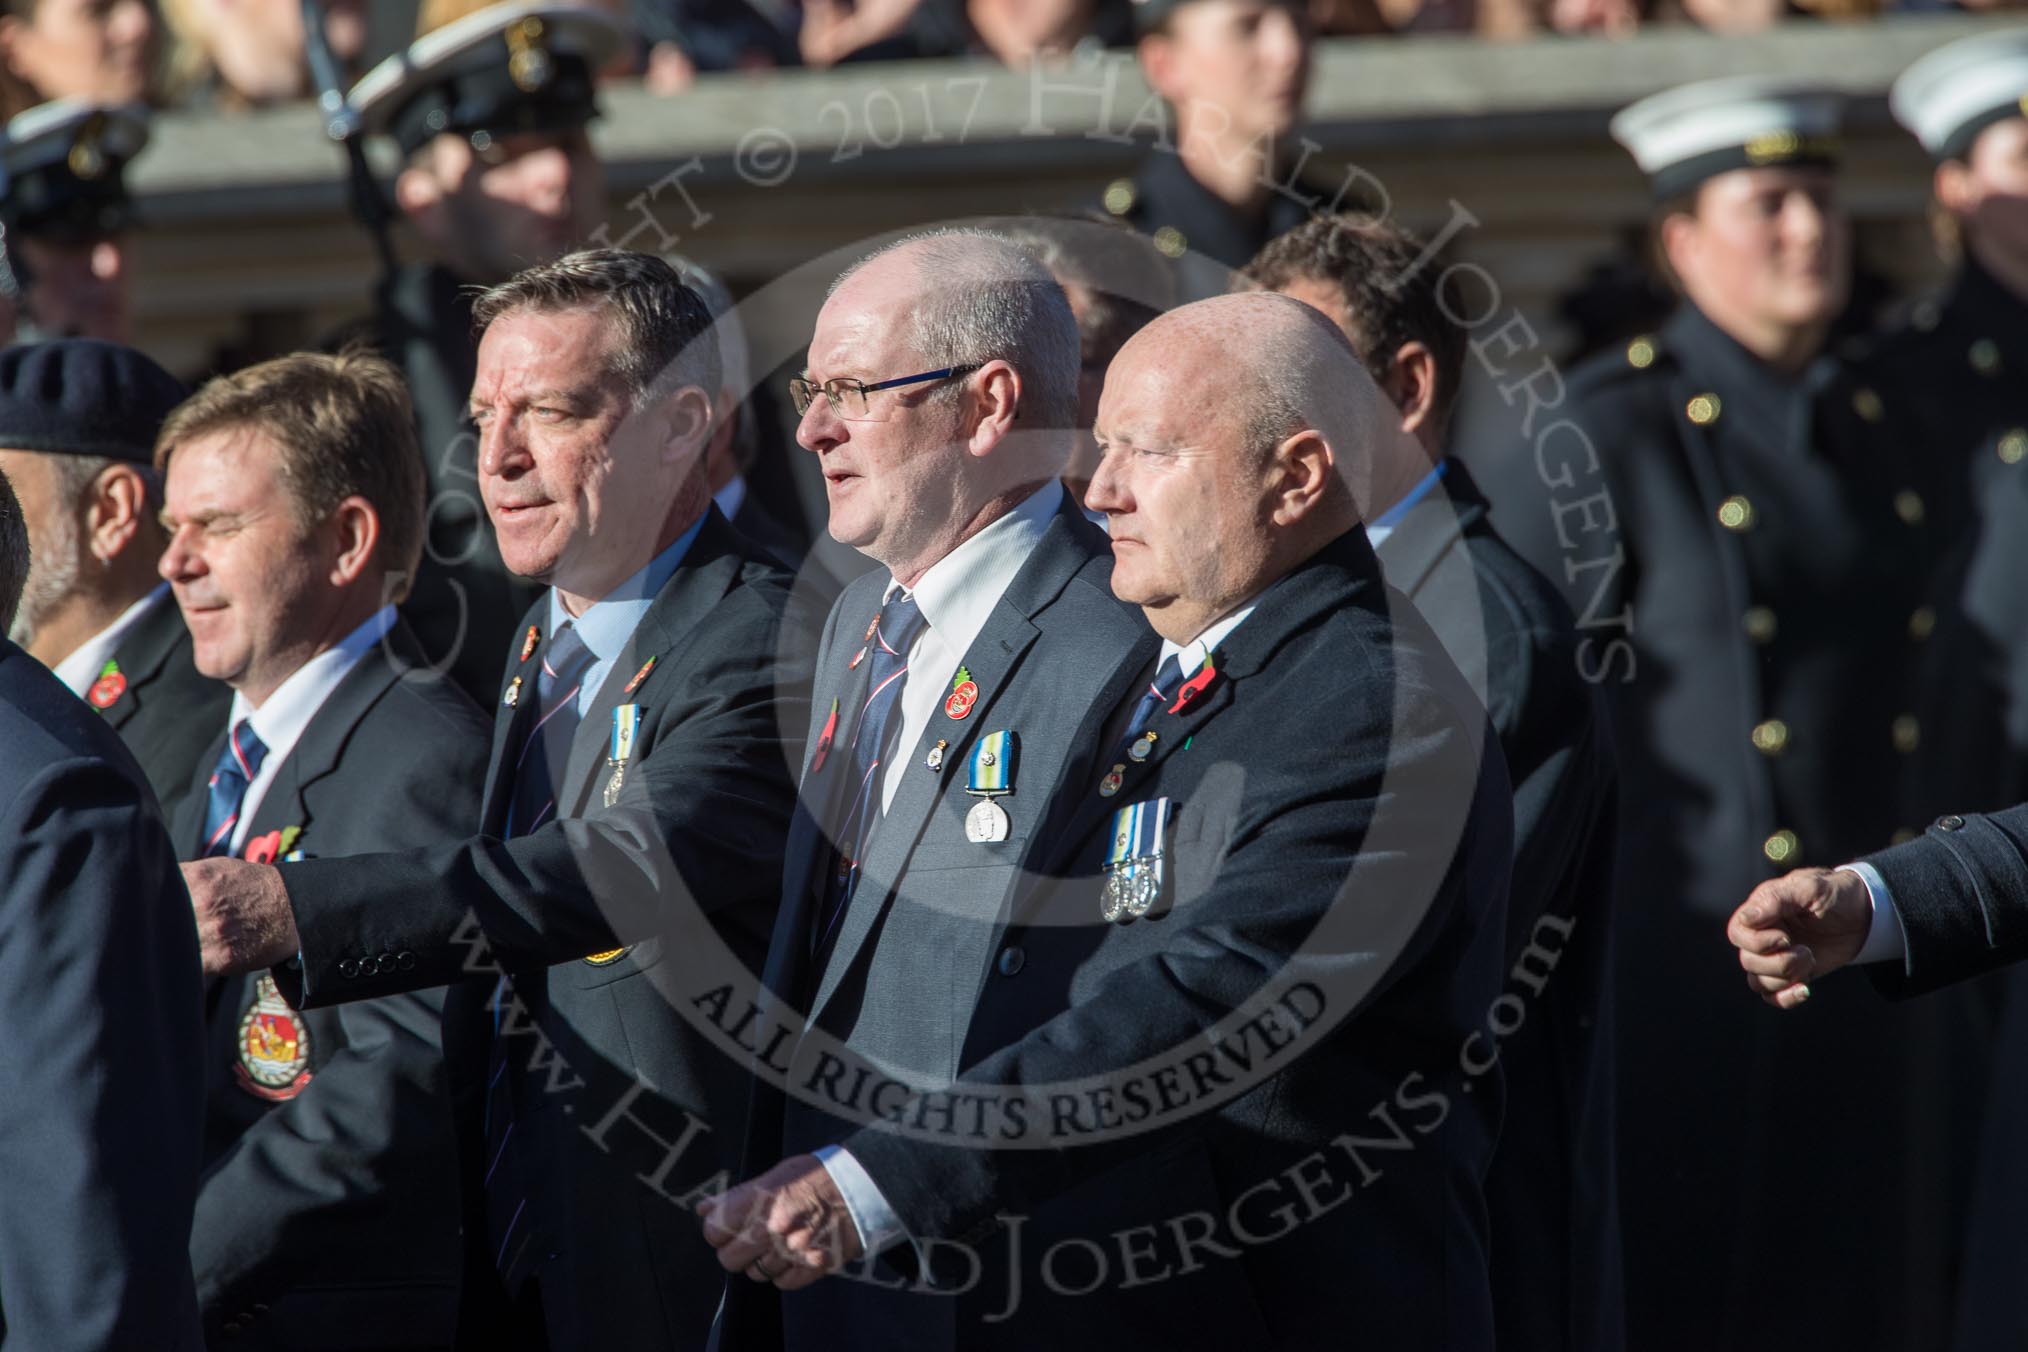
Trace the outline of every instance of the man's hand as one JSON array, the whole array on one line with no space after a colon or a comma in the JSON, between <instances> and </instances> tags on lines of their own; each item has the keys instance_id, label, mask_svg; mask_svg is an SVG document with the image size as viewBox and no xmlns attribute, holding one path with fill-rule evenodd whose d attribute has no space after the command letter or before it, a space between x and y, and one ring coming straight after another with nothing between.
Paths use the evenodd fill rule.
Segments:
<instances>
[{"instance_id":1,"label":"man's hand","mask_svg":"<svg viewBox=\"0 0 2028 1352\"><path fill-rule=\"evenodd\" d=\"M863 1242L829 1173L815 1156L806 1154L789 1158L764 1174L698 1204L705 1237L718 1251L720 1262L730 1272L745 1271L753 1280L771 1282L784 1292L804 1288L861 1256Z\"/></svg>"},{"instance_id":2,"label":"man's hand","mask_svg":"<svg viewBox=\"0 0 2028 1352\"><path fill-rule=\"evenodd\" d=\"M1809 998L1808 981L1831 973L1853 961L1866 940L1872 920L1872 901L1864 880L1851 871L1805 868L1760 884L1730 919L1727 936L1740 951L1740 963L1748 974L1748 987L1777 1008L1794 1009Z\"/></svg>"},{"instance_id":3,"label":"man's hand","mask_svg":"<svg viewBox=\"0 0 2028 1352\"><path fill-rule=\"evenodd\" d=\"M185 862L181 867L193 905L206 977L262 970L296 956L301 944L282 877L274 867L221 858Z\"/></svg>"}]
</instances>

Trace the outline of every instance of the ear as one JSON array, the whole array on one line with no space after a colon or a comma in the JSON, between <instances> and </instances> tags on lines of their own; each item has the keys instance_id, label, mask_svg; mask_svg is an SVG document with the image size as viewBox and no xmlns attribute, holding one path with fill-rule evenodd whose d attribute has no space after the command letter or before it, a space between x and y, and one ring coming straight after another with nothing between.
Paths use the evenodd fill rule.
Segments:
<instances>
[{"instance_id":1,"label":"ear","mask_svg":"<svg viewBox=\"0 0 2028 1352\"><path fill-rule=\"evenodd\" d=\"M1395 355L1384 386L1386 395L1399 412L1401 430L1411 435L1421 436L1431 431L1438 397L1438 373L1434 355L1423 343L1412 341L1402 345Z\"/></svg>"},{"instance_id":2,"label":"ear","mask_svg":"<svg viewBox=\"0 0 2028 1352\"><path fill-rule=\"evenodd\" d=\"M741 470L733 449L733 441L738 429L739 414L738 401L731 389L722 387L712 405L720 417L713 428L704 453L708 476L714 485L728 481Z\"/></svg>"},{"instance_id":3,"label":"ear","mask_svg":"<svg viewBox=\"0 0 2028 1352\"><path fill-rule=\"evenodd\" d=\"M357 582L369 569L375 557L381 533L376 508L362 496L354 495L343 500L334 511L328 527L336 532L337 553L328 579L334 587L348 587Z\"/></svg>"},{"instance_id":4,"label":"ear","mask_svg":"<svg viewBox=\"0 0 2028 1352\"><path fill-rule=\"evenodd\" d=\"M1973 175L1963 161L1953 159L1942 162L1936 168L1933 175L1933 192L1938 205L1954 216L1963 217L1970 214L1979 204Z\"/></svg>"},{"instance_id":5,"label":"ear","mask_svg":"<svg viewBox=\"0 0 2028 1352\"><path fill-rule=\"evenodd\" d=\"M1165 33L1152 33L1139 40L1136 51L1140 67L1146 83L1153 92L1171 103L1175 103L1174 86L1176 78L1175 40Z\"/></svg>"},{"instance_id":6,"label":"ear","mask_svg":"<svg viewBox=\"0 0 2028 1352\"><path fill-rule=\"evenodd\" d=\"M1681 211L1669 213L1660 224L1659 240L1663 255L1678 278L1694 272L1694 261L1699 243L1699 223L1693 215Z\"/></svg>"},{"instance_id":7,"label":"ear","mask_svg":"<svg viewBox=\"0 0 2028 1352\"><path fill-rule=\"evenodd\" d=\"M1005 361L997 359L984 365L976 375L972 390L967 396L972 421L967 443L967 453L978 456L987 454L1011 432L1018 414L1022 388L1021 374Z\"/></svg>"},{"instance_id":8,"label":"ear","mask_svg":"<svg viewBox=\"0 0 2028 1352\"><path fill-rule=\"evenodd\" d=\"M131 466L116 464L102 471L87 494L84 526L87 546L95 558L108 565L119 556L142 527L147 507L147 493L139 475Z\"/></svg>"},{"instance_id":9,"label":"ear","mask_svg":"<svg viewBox=\"0 0 2028 1352\"><path fill-rule=\"evenodd\" d=\"M1317 510L1326 497L1337 474L1335 453L1326 439L1316 429L1306 428L1286 439L1270 452L1268 465L1271 493L1269 500L1272 521L1280 527L1294 525Z\"/></svg>"},{"instance_id":10,"label":"ear","mask_svg":"<svg viewBox=\"0 0 2028 1352\"><path fill-rule=\"evenodd\" d=\"M663 421L656 432L661 445L661 455L666 464L688 468L691 461L714 440L712 424L712 401L703 389L695 386L684 386L660 403L655 415ZM733 418L728 415L726 427L732 426Z\"/></svg>"}]
</instances>

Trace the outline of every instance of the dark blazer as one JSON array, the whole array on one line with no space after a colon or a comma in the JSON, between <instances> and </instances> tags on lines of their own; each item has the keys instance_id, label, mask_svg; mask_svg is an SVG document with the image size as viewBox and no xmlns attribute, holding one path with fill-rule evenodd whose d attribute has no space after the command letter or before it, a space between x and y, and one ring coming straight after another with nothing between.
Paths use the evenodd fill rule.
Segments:
<instances>
[{"instance_id":1,"label":"dark blazer","mask_svg":"<svg viewBox=\"0 0 2028 1352\"><path fill-rule=\"evenodd\" d=\"M789 576L731 528L714 509L602 685L571 746L557 822L504 841L512 760L534 718L533 676L547 640L508 651L479 836L450 848L283 865L303 944L303 971L275 970L285 996L311 1007L472 978L446 996L443 1039L466 1198L466 1288L460 1345L496 1345L510 1333L483 1214L483 1120L496 976L506 972L515 1002L500 1009L506 1036L521 1039L510 1059L518 1158L545 1162L528 1202L556 1249L537 1277L553 1345L683 1349L703 1346L723 1276L690 1211L690 1195L735 1164L748 1087L736 1033L722 1038L710 1015L748 1007L779 896L776 884L793 798L788 760L807 720L808 647L818 624L791 595ZM616 804L604 806L612 710L626 702L640 705L639 732ZM524 616L523 629L547 630L546 602Z\"/></svg>"},{"instance_id":2,"label":"dark blazer","mask_svg":"<svg viewBox=\"0 0 2028 1352\"><path fill-rule=\"evenodd\" d=\"M120 734L154 787L165 821L174 822L200 768L208 775L216 749L210 745L230 706L231 689L196 672L191 641L174 596L166 594L149 607L122 638L113 655L127 684L119 697L102 711L107 722Z\"/></svg>"},{"instance_id":3,"label":"dark blazer","mask_svg":"<svg viewBox=\"0 0 2028 1352\"><path fill-rule=\"evenodd\" d=\"M865 1056L936 1079L955 1076L977 977L986 969L1001 910L1019 883L1023 844L1035 844L1057 784L1159 644L1137 611L1111 596L1109 544L1067 496L962 659L981 696L962 720L935 713L919 744L896 750L902 782L870 843L858 887L821 970L812 965L812 931L835 846L823 823L835 820L853 783L850 747L867 694L870 664L852 665L868 619L878 613L889 575L883 568L856 579L834 607L819 652L812 707L840 711L830 750L818 760L819 728L805 744L799 806L788 845L781 915L769 953L764 981L779 1000L770 1020L800 1024L808 1010L822 1032ZM791 1342L814 1346L854 1337L906 1339L902 1329L934 1314L923 1303L870 1284L839 1282L789 1305ZM759 1174L786 1156L845 1139L854 1125L758 1080L741 1177ZM967 766L979 737L1002 728L1014 731L1018 750L1012 793L999 800L1012 822L1007 843L990 846L969 845L962 830ZM766 1345L754 1331L773 1316L774 1292L736 1277L729 1283L726 1345ZM794 1075L820 1043L808 1038L788 1057ZM941 770L926 767L928 752L942 742ZM927 990L925 972L942 974Z\"/></svg>"},{"instance_id":4,"label":"dark blazer","mask_svg":"<svg viewBox=\"0 0 2028 1352\"><path fill-rule=\"evenodd\" d=\"M451 1341L460 1265L459 1212L440 1049L441 991L416 992L299 1014L281 1007L266 972L221 981L209 994L206 1157L190 1251L209 1339L254 1348L444 1347ZM463 839L476 821L488 742L485 718L455 685L427 671L415 635L399 624L343 678L312 718L256 809L243 851L252 856L273 832L289 832L291 850L326 858ZM188 797L175 834L186 857L201 857L206 796L201 780ZM295 1040L295 1056L257 1056L256 1038ZM222 717L204 763L212 765L226 744Z\"/></svg>"},{"instance_id":5,"label":"dark blazer","mask_svg":"<svg viewBox=\"0 0 2028 1352\"><path fill-rule=\"evenodd\" d=\"M1989 814L1950 814L1940 817L1917 839L1866 857L1888 885L1906 938L1906 954L1900 966L1870 968L1882 989L1899 997L1922 993L2013 963L2028 953L2028 832L2028 803Z\"/></svg>"},{"instance_id":6,"label":"dark blazer","mask_svg":"<svg viewBox=\"0 0 2028 1352\"><path fill-rule=\"evenodd\" d=\"M1488 1347L1492 1336L1481 1178L1491 1156L1501 1097L1497 1064L1468 1078L1457 1053L1500 990L1512 805L1482 710L1413 608L1385 587L1363 533L1352 530L1272 586L1218 652L1215 677L1178 711L1153 715L1153 754L1126 763L1116 796L1099 792L1132 688L1062 778L1044 822L1008 847L1032 864L987 943L941 980L963 1004L962 1092L1015 1091L974 1130L970 1112L896 1114L927 1129L919 1140L893 1130L884 1116L843 1140L918 1241L947 1241L925 1251L931 1276L959 1290L924 1345L967 1348L1342 1347L1349 1328L1371 1347ZM1099 871L1117 808L1161 797L1175 805L1162 896L1147 920L1102 923ZM964 870L1006 868L997 851L959 841L947 849L948 891L965 894ZM947 794L923 835L956 842L967 803ZM1091 1252L1123 1254L1094 1293ZM1357 1139L1369 1126L1395 1148L1370 1160ZM955 1242L974 1246L980 1274L965 1283ZM815 1076L798 1086L836 1101L841 1080ZM1043 1265L1066 1244L1086 1255L1045 1275ZM1024 1296L1009 1318L988 1320L1011 1303L1014 1271Z\"/></svg>"},{"instance_id":7,"label":"dark blazer","mask_svg":"<svg viewBox=\"0 0 2028 1352\"><path fill-rule=\"evenodd\" d=\"M1511 550L1492 527L1486 502L1463 464L1452 460L1438 489L1409 510L1376 550L1388 582L1410 598L1486 705L1506 761L1515 796L1514 865L1507 920L1508 991L1531 1006L1527 1021L1498 1045L1507 1088L1507 1114L1486 1189L1493 1234L1493 1284L1500 1348L1613 1350L1625 1345L1619 1242L1610 957L1617 783L1601 692L1579 673L1580 638L1572 615L1555 586Z\"/></svg>"},{"instance_id":8,"label":"dark blazer","mask_svg":"<svg viewBox=\"0 0 2028 1352\"><path fill-rule=\"evenodd\" d=\"M40 664L0 637L0 1028L0 1297L0 1341L28 1350L159 1348L193 1352L202 1346L185 1245L196 1189L202 1115L202 994L195 934L173 850L142 772L116 736Z\"/></svg>"}]
</instances>

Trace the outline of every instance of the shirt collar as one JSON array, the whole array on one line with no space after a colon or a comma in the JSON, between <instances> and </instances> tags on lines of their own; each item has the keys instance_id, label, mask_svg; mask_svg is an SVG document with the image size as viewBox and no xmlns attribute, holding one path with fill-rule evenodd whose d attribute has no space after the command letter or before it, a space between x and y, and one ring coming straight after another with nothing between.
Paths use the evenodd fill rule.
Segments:
<instances>
[{"instance_id":1,"label":"shirt collar","mask_svg":"<svg viewBox=\"0 0 2028 1352\"><path fill-rule=\"evenodd\" d=\"M1157 669L1172 656L1178 657L1180 675L1186 679L1199 669L1209 654L1227 639L1254 611L1258 603L1256 597L1209 626L1190 642L1181 644L1165 639L1157 663Z\"/></svg>"},{"instance_id":2,"label":"shirt collar","mask_svg":"<svg viewBox=\"0 0 2028 1352\"><path fill-rule=\"evenodd\" d=\"M395 611L392 605L382 607L337 644L312 657L282 682L257 710L252 707L241 692L234 692L228 726L235 729L241 720L249 718L269 757L276 765L285 759L319 709L358 661L380 641L395 623Z\"/></svg>"},{"instance_id":3,"label":"shirt collar","mask_svg":"<svg viewBox=\"0 0 2028 1352\"><path fill-rule=\"evenodd\" d=\"M748 486L743 476L737 474L713 495L713 500L719 510L729 521L736 516L743 504L748 492Z\"/></svg>"},{"instance_id":4,"label":"shirt collar","mask_svg":"<svg viewBox=\"0 0 2028 1352\"><path fill-rule=\"evenodd\" d=\"M1015 507L970 537L926 570L911 592L928 626L952 652L964 653L982 629L993 609L1048 528L1065 494L1060 482L1052 479ZM884 595L892 595L896 585L891 579Z\"/></svg>"},{"instance_id":5,"label":"shirt collar","mask_svg":"<svg viewBox=\"0 0 2028 1352\"><path fill-rule=\"evenodd\" d=\"M635 574L626 579L576 617L570 615L553 587L550 592L548 609L549 633L553 636L569 621L597 662L608 662L616 658L676 569L701 530L708 510L673 542Z\"/></svg>"},{"instance_id":6,"label":"shirt collar","mask_svg":"<svg viewBox=\"0 0 2028 1352\"><path fill-rule=\"evenodd\" d=\"M1369 543L1376 549L1400 523L1412 508L1432 491L1445 475L1449 461L1441 460L1399 500L1366 527Z\"/></svg>"},{"instance_id":7,"label":"shirt collar","mask_svg":"<svg viewBox=\"0 0 2028 1352\"><path fill-rule=\"evenodd\" d=\"M78 696L84 697L97 679L106 662L112 658L120 642L154 605L167 595L170 585L163 581L129 607L107 627L81 645L52 668L54 674Z\"/></svg>"}]
</instances>

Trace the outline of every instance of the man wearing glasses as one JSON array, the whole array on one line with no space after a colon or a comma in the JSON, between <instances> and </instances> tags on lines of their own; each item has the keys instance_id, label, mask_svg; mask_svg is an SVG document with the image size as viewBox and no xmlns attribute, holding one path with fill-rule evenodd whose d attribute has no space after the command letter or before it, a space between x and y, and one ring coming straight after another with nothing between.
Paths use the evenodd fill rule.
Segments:
<instances>
[{"instance_id":1,"label":"man wearing glasses","mask_svg":"<svg viewBox=\"0 0 2028 1352\"><path fill-rule=\"evenodd\" d=\"M1135 612L1111 597L1108 542L1060 486L1076 427L1080 342L1068 301L1047 270L1013 242L979 231L914 236L860 262L839 281L819 315L806 373L791 383L800 443L821 459L833 537L885 565L850 585L832 611L818 657L798 816L787 850L782 904L763 980L802 1028L785 1081L799 1091L827 1058L852 1057L919 1085L952 1081L981 984L1017 963L990 946L1001 904L1015 889L1068 764L1154 655L1157 641ZM759 1084L740 1175L850 1219L880 1275L876 1281L831 1282L782 1298L770 1284L787 1269L780 1255L764 1255L730 1278L724 1346L741 1345L780 1311L788 1348L921 1345L950 1314L947 1299L894 1290L911 1254L899 1223L863 1169L839 1146L864 1120L850 1103Z\"/></svg>"}]
</instances>

